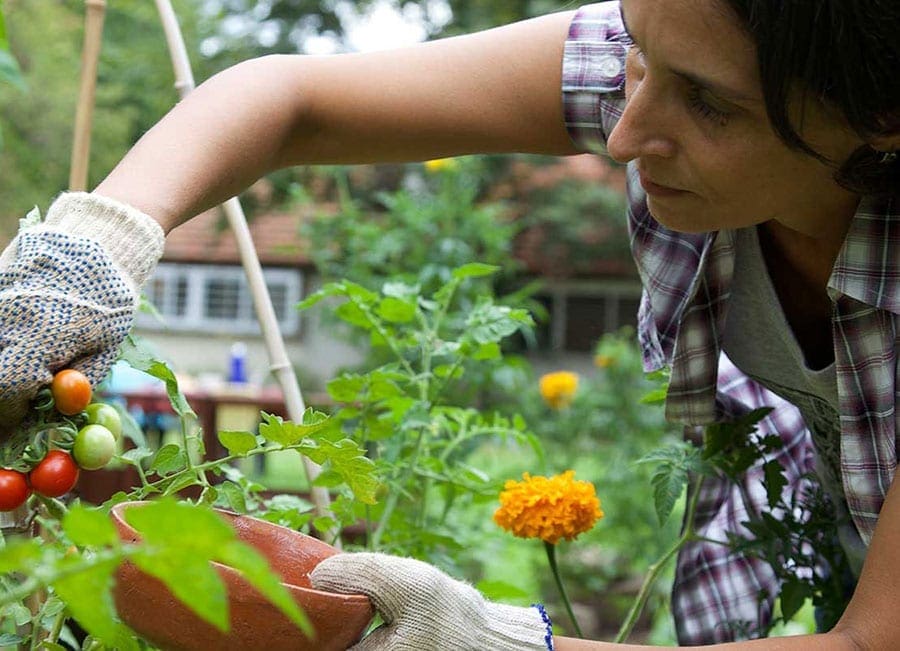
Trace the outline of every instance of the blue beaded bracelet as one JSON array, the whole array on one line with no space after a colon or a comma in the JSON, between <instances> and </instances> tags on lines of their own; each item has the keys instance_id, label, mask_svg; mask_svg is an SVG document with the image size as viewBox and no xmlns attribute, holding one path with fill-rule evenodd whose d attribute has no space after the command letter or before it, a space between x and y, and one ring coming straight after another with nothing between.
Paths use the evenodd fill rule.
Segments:
<instances>
[{"instance_id":1,"label":"blue beaded bracelet","mask_svg":"<svg viewBox=\"0 0 900 651\"><path fill-rule=\"evenodd\" d=\"M536 603L531 605L538 610L542 620L546 626L545 642L547 646L548 651L554 651L553 639L552 622L542 603Z\"/></svg>"}]
</instances>

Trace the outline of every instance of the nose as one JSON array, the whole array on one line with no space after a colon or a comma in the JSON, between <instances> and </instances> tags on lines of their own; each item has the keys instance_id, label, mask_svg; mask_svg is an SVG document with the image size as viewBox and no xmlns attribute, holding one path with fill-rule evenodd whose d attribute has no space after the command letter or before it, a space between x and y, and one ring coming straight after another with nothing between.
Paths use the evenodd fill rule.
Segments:
<instances>
[{"instance_id":1,"label":"nose","mask_svg":"<svg viewBox=\"0 0 900 651\"><path fill-rule=\"evenodd\" d=\"M660 95L656 93L651 81L645 77L638 80L629 79L626 83L626 104L622 116L608 137L607 148L610 157L623 164L638 158L652 156L670 158L675 155L676 144L672 136L673 130L670 126L666 114L665 102Z\"/></svg>"}]
</instances>

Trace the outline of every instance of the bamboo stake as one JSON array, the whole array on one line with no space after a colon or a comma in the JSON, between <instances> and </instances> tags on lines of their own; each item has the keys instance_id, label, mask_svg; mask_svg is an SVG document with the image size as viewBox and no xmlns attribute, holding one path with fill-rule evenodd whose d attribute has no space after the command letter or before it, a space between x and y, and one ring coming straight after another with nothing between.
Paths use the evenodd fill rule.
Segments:
<instances>
[{"instance_id":1,"label":"bamboo stake","mask_svg":"<svg viewBox=\"0 0 900 651\"><path fill-rule=\"evenodd\" d=\"M82 53L81 76L78 103L76 109L75 124L70 168L69 189L75 191L83 191L87 189L92 119L96 86L98 64L106 5L105 0L85 0L86 13L85 18L84 44Z\"/></svg>"},{"instance_id":2,"label":"bamboo stake","mask_svg":"<svg viewBox=\"0 0 900 651\"><path fill-rule=\"evenodd\" d=\"M305 408L304 401L278 326L277 319L244 213L238 198L233 197L222 206L235 236L270 359L270 369L281 385L289 418L300 424ZM182 99L196 87L182 34L170 0L156 0L176 76L175 87ZM311 495L317 514L321 516L330 516L330 496L325 488L311 486ZM322 468L304 456L303 463L310 485L319 476ZM340 547L340 539L337 531L323 532L336 546Z\"/></svg>"}]
</instances>

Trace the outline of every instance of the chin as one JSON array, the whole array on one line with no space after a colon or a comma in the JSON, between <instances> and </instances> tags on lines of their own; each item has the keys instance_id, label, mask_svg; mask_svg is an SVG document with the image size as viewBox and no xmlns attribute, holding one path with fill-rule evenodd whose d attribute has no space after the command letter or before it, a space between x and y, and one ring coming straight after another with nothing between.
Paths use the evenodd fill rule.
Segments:
<instances>
[{"instance_id":1,"label":"chin","mask_svg":"<svg viewBox=\"0 0 900 651\"><path fill-rule=\"evenodd\" d=\"M720 229L722 227L711 224L706 220L697 219L698 210L679 210L661 205L648 196L647 204L650 214L659 223L672 231L689 234L698 234Z\"/></svg>"}]
</instances>

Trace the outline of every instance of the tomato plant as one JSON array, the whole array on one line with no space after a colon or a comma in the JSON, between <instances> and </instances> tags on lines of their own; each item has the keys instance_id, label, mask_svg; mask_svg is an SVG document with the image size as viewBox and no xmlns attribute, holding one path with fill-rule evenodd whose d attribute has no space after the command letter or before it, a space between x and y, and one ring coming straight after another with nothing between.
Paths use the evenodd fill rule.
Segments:
<instances>
[{"instance_id":1,"label":"tomato plant","mask_svg":"<svg viewBox=\"0 0 900 651\"><path fill-rule=\"evenodd\" d=\"M85 410L87 417L87 423L100 425L108 429L117 440L121 437L122 429L122 424L121 417L115 407L102 403L92 403L87 406Z\"/></svg>"},{"instance_id":2,"label":"tomato plant","mask_svg":"<svg viewBox=\"0 0 900 651\"><path fill-rule=\"evenodd\" d=\"M89 424L79 430L75 438L72 452L78 466L87 470L95 470L106 466L116 452L116 439L109 429L99 424Z\"/></svg>"},{"instance_id":3,"label":"tomato plant","mask_svg":"<svg viewBox=\"0 0 900 651\"><path fill-rule=\"evenodd\" d=\"M50 450L42 461L35 466L28 475L32 488L41 495L48 497L59 497L70 491L77 481L79 474L78 466L69 454L61 450Z\"/></svg>"},{"instance_id":4,"label":"tomato plant","mask_svg":"<svg viewBox=\"0 0 900 651\"><path fill-rule=\"evenodd\" d=\"M14 470L4 469L0 469L0 511L10 511L16 509L24 503L30 492L24 475Z\"/></svg>"},{"instance_id":5,"label":"tomato plant","mask_svg":"<svg viewBox=\"0 0 900 651\"><path fill-rule=\"evenodd\" d=\"M57 411L62 414L69 416L79 414L90 404L92 393L90 382L84 374L74 369L63 369L54 375L51 385L51 392Z\"/></svg>"}]
</instances>

